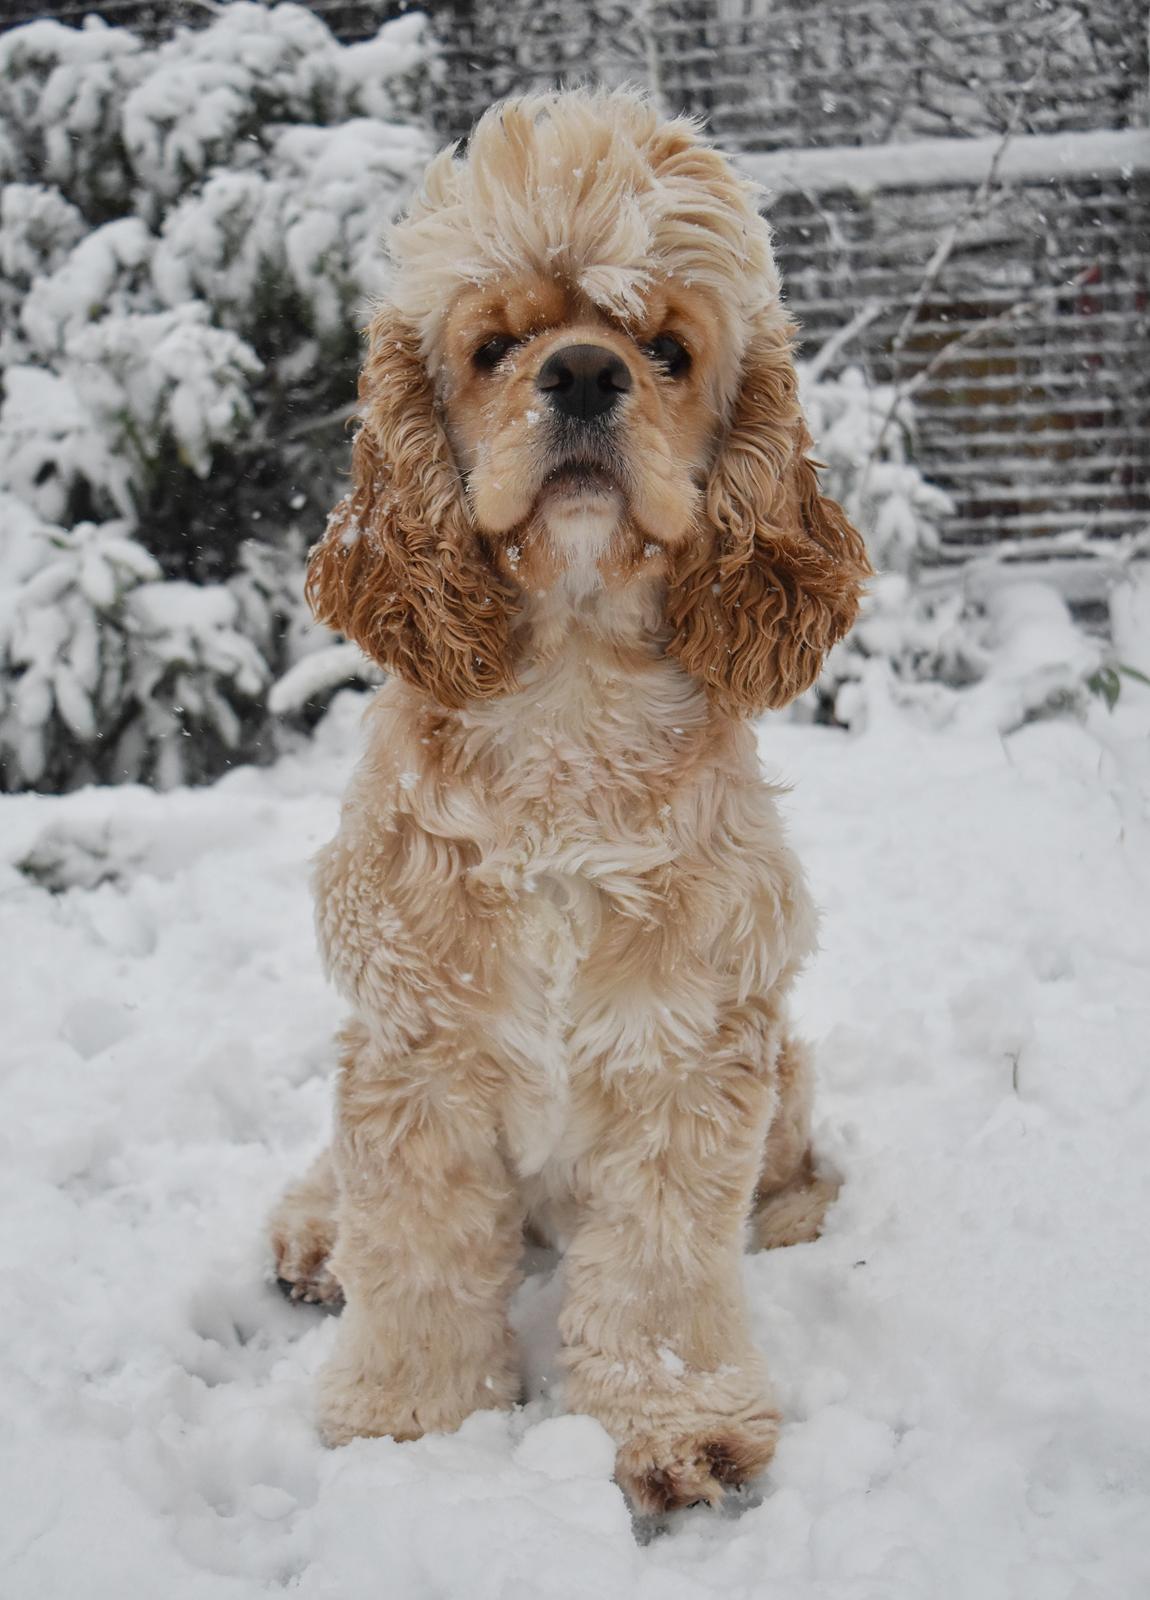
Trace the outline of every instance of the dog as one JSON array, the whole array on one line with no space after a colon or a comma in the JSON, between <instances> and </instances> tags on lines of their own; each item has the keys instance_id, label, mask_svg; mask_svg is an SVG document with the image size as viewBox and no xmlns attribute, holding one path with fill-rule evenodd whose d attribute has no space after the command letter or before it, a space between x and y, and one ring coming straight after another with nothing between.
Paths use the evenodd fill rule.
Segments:
<instances>
[{"instance_id":1,"label":"dog","mask_svg":"<svg viewBox=\"0 0 1150 1600\"><path fill-rule=\"evenodd\" d=\"M689 119L665 120L635 92L568 90L511 100L483 115L465 148L440 153L391 239L391 290L370 325L350 489L311 556L306 588L316 616L360 645L390 675L367 711L368 744L315 877L319 940L329 973L352 1011L342 1036L332 1147L279 1204L270 1226L278 1276L296 1298L346 1302L318 1397L325 1441L455 1430L474 1409L515 1405L521 1386L507 1312L526 1228L564 1248L563 1340L567 1407L597 1417L617 1442L616 1479L642 1513L718 1499L769 1463L779 1428L762 1359L751 1338L741 1279L742 1247L812 1239L835 1188L810 1155L810 1062L787 1025L786 992L816 944L816 914L758 763L749 718L808 689L828 648L850 628L869 569L863 540L820 487L797 395L790 322L756 196Z\"/></svg>"}]
</instances>

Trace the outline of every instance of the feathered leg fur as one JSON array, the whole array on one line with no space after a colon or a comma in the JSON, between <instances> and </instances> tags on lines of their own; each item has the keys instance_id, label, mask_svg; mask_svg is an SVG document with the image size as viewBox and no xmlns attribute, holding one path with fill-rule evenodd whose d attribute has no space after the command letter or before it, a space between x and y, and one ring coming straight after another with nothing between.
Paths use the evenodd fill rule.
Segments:
<instances>
[{"instance_id":1,"label":"feathered leg fur","mask_svg":"<svg viewBox=\"0 0 1150 1600\"><path fill-rule=\"evenodd\" d=\"M424 1070L436 1048L433 1041L421 1047L420 1071L406 1071L403 1063L384 1063L366 1029L356 1023L347 1028L338 1095L334 1157L339 1176L338 1238L331 1268L347 1294L335 1351L320 1380L320 1429L328 1444L385 1434L400 1440L456 1429L473 1410L512 1405L519 1397L520 1382L505 1308L518 1273L522 1220L520 1201L502 1158L493 1108L476 1090L473 1075L466 1095L458 1092L459 1066L449 1049L438 1063L436 1093L429 1095Z\"/></svg>"}]
</instances>

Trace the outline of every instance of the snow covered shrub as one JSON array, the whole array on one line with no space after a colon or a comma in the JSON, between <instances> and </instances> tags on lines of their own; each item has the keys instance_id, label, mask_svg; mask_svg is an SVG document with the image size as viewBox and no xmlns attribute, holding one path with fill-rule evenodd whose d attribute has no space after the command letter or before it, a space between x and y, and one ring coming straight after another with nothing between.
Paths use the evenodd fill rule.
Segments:
<instances>
[{"instance_id":1,"label":"snow covered shrub","mask_svg":"<svg viewBox=\"0 0 1150 1600\"><path fill-rule=\"evenodd\" d=\"M834 377L819 374L815 367L799 365L801 395L814 442L815 455L824 465L822 480L829 493L840 502L864 536L873 565L879 573L912 573L939 548L939 524L953 508L947 494L927 481L907 455L906 442L914 423L909 401L897 399L893 386L870 383L858 367L849 367Z\"/></svg>"},{"instance_id":2,"label":"snow covered shrub","mask_svg":"<svg viewBox=\"0 0 1150 1600\"><path fill-rule=\"evenodd\" d=\"M1103 660L1100 642L1078 625L1056 584L1013 572L1000 562L991 573L980 567L956 576L956 586L926 594L906 593L895 629L897 648L884 651L883 618L875 617L866 622L859 650L866 653L858 678L840 689L835 707L843 721L864 723L888 704L904 706L934 726L975 732L1010 732L1031 721L1064 714L1084 715L1090 698L1090 680ZM892 598L885 603L888 617L896 612Z\"/></svg>"},{"instance_id":3,"label":"snow covered shrub","mask_svg":"<svg viewBox=\"0 0 1150 1600\"><path fill-rule=\"evenodd\" d=\"M1107 667L1100 644L1078 625L1055 583L1022 578L994 556L963 569L939 563L940 526L951 507L947 494L925 480L906 450L914 424L913 407L890 386L870 383L859 369L848 368L835 378L823 375L817 360L799 373L816 456L826 464L824 480L863 533L876 572L854 631L829 656L823 673L798 713L857 727L897 704L936 726L992 727L1004 732L1036 718L1086 710L1091 694L1111 692L1120 678L1117 666Z\"/></svg>"},{"instance_id":4,"label":"snow covered shrub","mask_svg":"<svg viewBox=\"0 0 1150 1600\"><path fill-rule=\"evenodd\" d=\"M154 45L90 16L81 29L42 20L0 35L0 756L4 787L66 788L86 780L140 779L167 784L210 776L231 760L258 757L272 739L267 687L322 640L307 631L300 606L302 556L339 492L347 455L343 426L354 393L363 307L377 285L379 232L429 155L428 139L408 118L428 54L422 18L399 18L365 44L343 47L304 6L234 1L205 26Z\"/></svg>"},{"instance_id":5,"label":"snow covered shrub","mask_svg":"<svg viewBox=\"0 0 1150 1600\"><path fill-rule=\"evenodd\" d=\"M860 369L850 366L834 377L823 372L817 359L799 367L801 396L814 441L814 454L825 466L821 477L830 494L839 500L863 535L875 570L858 624L847 640L832 651L818 682L798 708L823 720L850 723L859 718L862 702L857 686L867 674L867 660L878 656L894 673L927 678L949 669L943 664L949 642L933 628L917 589L918 574L938 553L940 524L952 507L948 495L927 480L908 455L907 442L913 431L912 406L889 385L872 383Z\"/></svg>"}]
</instances>

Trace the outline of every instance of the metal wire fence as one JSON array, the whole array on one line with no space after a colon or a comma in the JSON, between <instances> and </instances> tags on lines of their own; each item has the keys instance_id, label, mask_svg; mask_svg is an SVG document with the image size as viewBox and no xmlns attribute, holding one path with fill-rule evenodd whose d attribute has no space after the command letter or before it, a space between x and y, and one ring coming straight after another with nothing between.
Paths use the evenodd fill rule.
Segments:
<instances>
[{"instance_id":1,"label":"metal wire fence","mask_svg":"<svg viewBox=\"0 0 1150 1600\"><path fill-rule=\"evenodd\" d=\"M431 0L446 68L433 111L444 134L462 134L485 104L509 92L587 77L641 80L657 91L669 108L701 113L725 145L748 150L870 144L930 136L973 136L1001 131L1012 118L1020 87L1033 80L1041 86L1018 125L1021 134L1131 125L1146 113L1146 25L1140 0L828 0L586 0Z\"/></svg>"}]
</instances>

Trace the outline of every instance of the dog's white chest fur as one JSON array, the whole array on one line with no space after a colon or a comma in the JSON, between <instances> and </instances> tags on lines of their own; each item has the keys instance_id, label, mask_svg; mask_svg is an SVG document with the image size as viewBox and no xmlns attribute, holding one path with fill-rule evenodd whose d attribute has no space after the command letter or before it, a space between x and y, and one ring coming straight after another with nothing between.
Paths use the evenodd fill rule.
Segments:
<instances>
[{"instance_id":1,"label":"dog's white chest fur","mask_svg":"<svg viewBox=\"0 0 1150 1600\"><path fill-rule=\"evenodd\" d=\"M530 680L519 695L483 713L487 728L502 748L514 821L509 840L481 869L511 892L515 935L507 950L509 1003L496 1022L500 1052L518 1066L504 1111L509 1152L521 1174L538 1173L561 1146L578 1145L576 1077L583 1070L634 1070L657 1060L648 1011L666 1003L636 982L610 994L597 955L607 943L647 937L661 915L653 880L676 856L669 806L659 799L667 772L651 754L662 745L662 763L673 763L676 743L686 741L705 710L701 695L671 662L639 678L616 676L573 651Z\"/></svg>"},{"instance_id":2,"label":"dog's white chest fur","mask_svg":"<svg viewBox=\"0 0 1150 1600\"><path fill-rule=\"evenodd\" d=\"M501 1041L520 1063L522 1076L506 1107L506 1127L511 1156L522 1176L538 1172L557 1147L568 1125L570 1105L571 1051L577 982L598 921L595 890L584 880L570 874L550 871L540 863L526 872L520 901L519 938L510 958L518 965L515 1008L499 1022Z\"/></svg>"}]
</instances>

